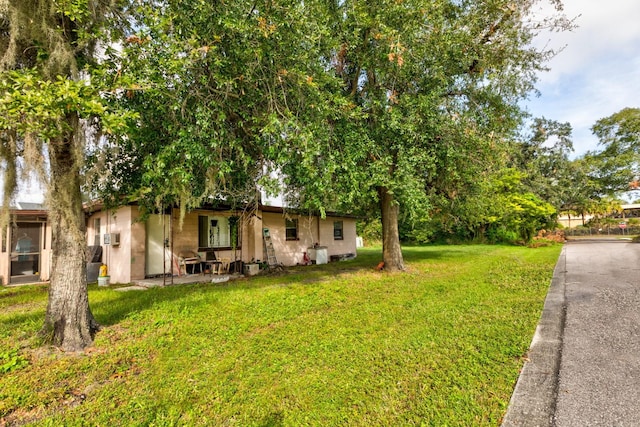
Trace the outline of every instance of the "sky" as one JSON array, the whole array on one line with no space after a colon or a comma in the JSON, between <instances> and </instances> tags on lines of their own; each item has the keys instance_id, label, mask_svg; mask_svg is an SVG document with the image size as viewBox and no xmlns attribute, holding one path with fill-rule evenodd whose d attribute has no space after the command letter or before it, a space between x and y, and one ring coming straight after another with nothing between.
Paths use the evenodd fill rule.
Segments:
<instances>
[{"instance_id":1,"label":"sky","mask_svg":"<svg viewBox=\"0 0 640 427\"><path fill-rule=\"evenodd\" d=\"M15 201L22 202L43 203L44 199L44 191L41 185L35 180L22 180L19 184L19 189L16 194Z\"/></svg>"},{"instance_id":2,"label":"sky","mask_svg":"<svg viewBox=\"0 0 640 427\"><path fill-rule=\"evenodd\" d=\"M570 32L542 34L536 42L556 48L566 47L547 64L552 70L540 74L537 89L541 92L539 97L532 96L524 105L534 117L543 117L561 122L569 122L573 128L574 158L590 150L598 150L598 140L590 130L597 120L611 115L626 107L640 107L640 0L563 0L565 14L571 18L575 18L576 28Z\"/></svg>"}]
</instances>

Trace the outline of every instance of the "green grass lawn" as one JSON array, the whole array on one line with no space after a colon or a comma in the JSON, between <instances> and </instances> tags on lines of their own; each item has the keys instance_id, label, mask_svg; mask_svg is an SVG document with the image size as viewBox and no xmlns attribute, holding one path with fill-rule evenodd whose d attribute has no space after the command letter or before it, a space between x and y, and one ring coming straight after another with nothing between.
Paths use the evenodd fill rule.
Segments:
<instances>
[{"instance_id":1,"label":"green grass lawn","mask_svg":"<svg viewBox=\"0 0 640 427\"><path fill-rule=\"evenodd\" d=\"M34 336L42 324L48 291L43 285L0 289L0 425L127 425L314 426L498 425L505 412L539 317L561 245L537 248L474 245L410 247L404 249L407 272L394 274L377 272L373 268L381 258L380 249L361 250L356 260L317 266L292 268L284 274L254 277L221 284L182 285L134 292L120 292L91 285L89 297L94 315L104 327L96 337L95 346L80 355L68 355L47 347L39 347Z\"/></svg>"}]
</instances>

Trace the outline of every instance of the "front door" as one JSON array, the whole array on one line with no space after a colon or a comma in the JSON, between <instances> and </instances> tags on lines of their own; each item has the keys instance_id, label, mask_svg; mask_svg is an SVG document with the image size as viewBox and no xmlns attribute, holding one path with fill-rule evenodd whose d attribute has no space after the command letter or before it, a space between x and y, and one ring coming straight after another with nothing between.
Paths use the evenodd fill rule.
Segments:
<instances>
[{"instance_id":1,"label":"front door","mask_svg":"<svg viewBox=\"0 0 640 427\"><path fill-rule=\"evenodd\" d=\"M42 228L42 223L38 222L19 222L11 229L11 246L10 283L14 284L23 283L32 283L39 282L40 278L41 240Z\"/></svg>"},{"instance_id":2,"label":"front door","mask_svg":"<svg viewBox=\"0 0 640 427\"><path fill-rule=\"evenodd\" d=\"M156 215L150 215L146 223L146 276L154 276L166 274L172 271L171 266L170 229L170 215ZM175 265L173 271L178 271Z\"/></svg>"}]
</instances>

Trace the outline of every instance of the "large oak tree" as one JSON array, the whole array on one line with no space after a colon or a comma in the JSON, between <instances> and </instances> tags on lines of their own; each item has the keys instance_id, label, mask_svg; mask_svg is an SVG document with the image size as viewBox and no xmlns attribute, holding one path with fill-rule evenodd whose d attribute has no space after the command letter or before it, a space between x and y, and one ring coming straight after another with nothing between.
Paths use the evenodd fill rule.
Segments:
<instances>
[{"instance_id":1,"label":"large oak tree","mask_svg":"<svg viewBox=\"0 0 640 427\"><path fill-rule=\"evenodd\" d=\"M244 189L241 200L246 202L256 180L264 182L276 171L284 181L290 205L316 211L361 208L376 203L383 225L383 257L388 270L404 269L398 229L400 214L417 221L427 215L430 196L452 194L475 174L487 170L502 143L514 135L522 115L517 102L532 91L536 74L555 52L535 48L530 42L542 30L569 28L571 23L561 17L561 2L553 0L559 15L545 18L532 15L537 1L512 1L338 0L330 1L241 1L225 4L170 0L141 10L138 34L126 43L122 72L135 76L140 89L121 99L143 117L125 149L133 160L111 170L117 186L105 187L162 205L177 203L184 209L196 206L211 196L227 199ZM130 187L121 184L126 177L134 177Z\"/></svg>"},{"instance_id":2,"label":"large oak tree","mask_svg":"<svg viewBox=\"0 0 640 427\"><path fill-rule=\"evenodd\" d=\"M563 18L561 1L552 1L557 13L548 17L534 16L536 0L515 2L508 0L479 1L423 0L333 0L323 12L332 43L325 55L327 73L341 81L337 95L344 100L342 110L328 121L329 134L324 147L315 154L315 161L306 165L304 153L293 152L284 170L290 187L307 205L345 202L367 207L372 199L377 201L381 219L385 268L392 271L404 269L398 230L398 218L403 215L419 219L426 215L429 198L434 192L452 191L475 171L487 169L500 150L495 149L514 135L522 117L518 102L533 90L537 72L543 70L546 62L555 52L535 47L532 43L534 37L543 30L570 28L571 22ZM310 194L330 195L329 201L319 196L315 200Z\"/></svg>"},{"instance_id":3,"label":"large oak tree","mask_svg":"<svg viewBox=\"0 0 640 427\"><path fill-rule=\"evenodd\" d=\"M46 185L46 200L52 232L52 257L49 299L42 332L47 341L68 351L78 351L91 344L98 326L89 307L86 278L86 246L85 223L81 192L87 137L101 128L119 129L121 118L104 105L105 98L92 74L96 67L96 48L110 36L117 34L115 26L106 22L121 23L119 1L112 0L0 0L0 154L4 169L4 225L8 219L7 210L21 173L36 172Z\"/></svg>"}]
</instances>

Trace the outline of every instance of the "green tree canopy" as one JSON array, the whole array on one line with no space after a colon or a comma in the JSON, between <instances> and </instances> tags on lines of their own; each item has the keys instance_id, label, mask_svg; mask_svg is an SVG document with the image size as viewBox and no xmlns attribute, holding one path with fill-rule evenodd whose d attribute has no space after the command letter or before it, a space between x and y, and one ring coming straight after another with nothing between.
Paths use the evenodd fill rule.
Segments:
<instances>
[{"instance_id":1,"label":"green tree canopy","mask_svg":"<svg viewBox=\"0 0 640 427\"><path fill-rule=\"evenodd\" d=\"M326 76L320 53L326 30L309 11L314 2L268 1L235 1L231 3L168 0L159 4L142 3L136 10L135 20L138 31L126 40L121 50L111 52L115 73L126 76L132 87L119 100L121 106L136 112L138 118L126 140L113 141L95 154L96 165L106 165L107 172L98 184L102 197L114 203L121 203L123 197L133 197L151 209L166 205L179 205L183 211L207 203L229 203L236 206L256 202L256 183L275 192L273 178L282 158L290 153L315 151L316 136L324 130L323 121L329 114L326 86L334 83Z\"/></svg>"},{"instance_id":2,"label":"green tree canopy","mask_svg":"<svg viewBox=\"0 0 640 427\"><path fill-rule=\"evenodd\" d=\"M469 182L473 172L492 162L501 150L495 150L517 130L521 116L517 101L533 89L536 74L554 52L533 48L531 42L536 33L544 28L562 29L571 25L568 21L553 18L535 21L532 15L536 1L514 3L510 1L473 2L469 1L348 1L332 1L325 15L331 31L332 44L325 55L331 68L326 71L340 80L339 95L345 99L344 115L329 121L330 138L311 164L302 161L303 153L291 156L283 170L295 195L303 194L303 203L327 203L320 193L368 207L372 200L378 203L383 226L383 256L387 269L394 270L403 269L397 219L403 214L418 221L427 215L431 194L454 191L463 183ZM553 2L560 11L561 2Z\"/></svg>"},{"instance_id":3,"label":"green tree canopy","mask_svg":"<svg viewBox=\"0 0 640 427\"><path fill-rule=\"evenodd\" d=\"M570 123L563 123L543 118L535 118L531 124L530 133L521 143L517 143L514 149L514 165L525 174L523 181L530 191L559 209L565 204L573 186L574 173L569 156L573 151L573 145L571 137L572 129Z\"/></svg>"},{"instance_id":4,"label":"green tree canopy","mask_svg":"<svg viewBox=\"0 0 640 427\"><path fill-rule=\"evenodd\" d=\"M602 150L595 153L588 153L587 157L593 165L593 176L599 183L603 192L609 194L629 190L629 184L633 181L637 181L640 174L640 108L626 108L610 116L599 120L592 126L592 132L597 136Z\"/></svg>"}]
</instances>

